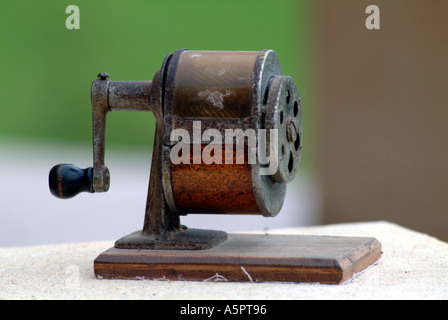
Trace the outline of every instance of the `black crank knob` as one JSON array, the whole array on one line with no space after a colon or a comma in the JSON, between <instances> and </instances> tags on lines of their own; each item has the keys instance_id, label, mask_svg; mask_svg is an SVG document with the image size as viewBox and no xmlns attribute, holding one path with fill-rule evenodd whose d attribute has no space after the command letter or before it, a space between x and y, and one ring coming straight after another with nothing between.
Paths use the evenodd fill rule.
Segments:
<instances>
[{"instance_id":1,"label":"black crank knob","mask_svg":"<svg viewBox=\"0 0 448 320\"><path fill-rule=\"evenodd\" d=\"M71 164L60 164L55 166L50 170L49 177L49 187L52 194L57 197L63 199L68 199L73 197L82 192L94 193L93 182L93 168L91 167L85 169L81 169Z\"/></svg>"}]
</instances>

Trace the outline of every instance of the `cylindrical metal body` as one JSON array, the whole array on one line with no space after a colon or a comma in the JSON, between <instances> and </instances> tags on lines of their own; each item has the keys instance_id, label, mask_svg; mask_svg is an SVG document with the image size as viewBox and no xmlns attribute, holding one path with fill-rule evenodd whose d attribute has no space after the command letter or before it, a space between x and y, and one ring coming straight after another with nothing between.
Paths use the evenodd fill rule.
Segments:
<instances>
[{"instance_id":1,"label":"cylindrical metal body","mask_svg":"<svg viewBox=\"0 0 448 320\"><path fill-rule=\"evenodd\" d=\"M267 217L277 215L283 205L286 189L286 183L295 173L300 154L301 144L301 122L300 101L294 81L283 81L275 93L270 92L270 85L274 78L292 78L282 76L281 68L276 52L269 50L255 52L198 51L179 50L166 58L161 72L164 130L162 159L163 184L166 201L171 210L180 214L206 213L259 214ZM260 143L259 129L273 129L279 131L279 171L283 170L286 174L269 175L261 174L263 167L257 154L255 163L251 157ZM190 134L189 153L185 158L184 163L173 163L170 157L178 141L173 141L171 135L178 128ZM244 143L244 155L237 152L237 138L245 135L247 139ZM229 146L224 146L225 136L229 137L229 132L235 136L230 141L235 141ZM295 152L286 141L289 129L289 140L295 142L297 146ZM217 156L214 150L210 153L212 146L221 147L222 154ZM255 134L255 146L247 141L251 133ZM278 99L282 94L288 97L288 101L279 103ZM286 113L291 116L288 124L283 117ZM216 141L216 134L221 134L222 140ZM209 163L208 158L214 157L215 163ZM283 166L283 158L291 160ZM293 112L294 105L299 111ZM290 112L286 112L286 108L292 108ZM209 136L210 131L214 139Z\"/></svg>"}]
</instances>

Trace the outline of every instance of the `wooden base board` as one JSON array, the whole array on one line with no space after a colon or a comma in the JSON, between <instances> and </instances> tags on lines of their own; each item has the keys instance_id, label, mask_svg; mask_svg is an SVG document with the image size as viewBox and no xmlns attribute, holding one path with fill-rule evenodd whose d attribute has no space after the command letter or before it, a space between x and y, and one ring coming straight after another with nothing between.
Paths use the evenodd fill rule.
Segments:
<instances>
[{"instance_id":1,"label":"wooden base board","mask_svg":"<svg viewBox=\"0 0 448 320\"><path fill-rule=\"evenodd\" d=\"M374 238L295 235L268 235L246 234L229 234L229 239L211 249L201 250L160 250L138 249L122 249L112 248L99 255L94 262L94 270L97 278L118 279L133 279L146 278L150 279L195 280L252 281L313 282L338 284L347 280L379 259L381 255L381 243Z\"/></svg>"}]
</instances>

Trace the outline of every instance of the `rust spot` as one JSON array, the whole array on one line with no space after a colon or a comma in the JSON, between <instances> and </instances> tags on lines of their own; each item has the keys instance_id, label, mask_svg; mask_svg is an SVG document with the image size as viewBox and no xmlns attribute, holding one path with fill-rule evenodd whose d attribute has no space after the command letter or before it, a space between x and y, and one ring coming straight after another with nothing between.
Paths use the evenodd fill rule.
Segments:
<instances>
[{"instance_id":1,"label":"rust spot","mask_svg":"<svg viewBox=\"0 0 448 320\"><path fill-rule=\"evenodd\" d=\"M171 176L174 199L179 210L186 213L226 213L249 214L259 214L259 210L254 195L251 174L251 166L247 160L247 148L246 148L244 161L238 161L237 154L234 147L231 155L227 155L234 158L232 164L226 164L226 150L223 148L221 164L205 164L203 158L201 164L193 164L193 154L190 154L190 164L185 164L181 163L177 165L171 163ZM201 145L202 151L206 145Z\"/></svg>"}]
</instances>

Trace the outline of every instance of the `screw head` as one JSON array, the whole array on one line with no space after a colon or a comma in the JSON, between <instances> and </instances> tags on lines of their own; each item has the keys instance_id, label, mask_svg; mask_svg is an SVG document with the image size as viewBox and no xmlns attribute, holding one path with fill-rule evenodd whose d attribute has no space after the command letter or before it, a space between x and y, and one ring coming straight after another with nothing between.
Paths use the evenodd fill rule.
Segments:
<instances>
[{"instance_id":1,"label":"screw head","mask_svg":"<svg viewBox=\"0 0 448 320\"><path fill-rule=\"evenodd\" d=\"M105 80L109 78L109 74L106 72L102 72L97 75L98 79L103 80Z\"/></svg>"}]
</instances>

